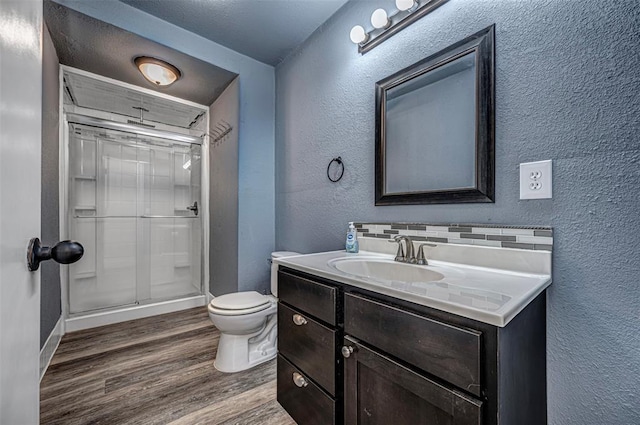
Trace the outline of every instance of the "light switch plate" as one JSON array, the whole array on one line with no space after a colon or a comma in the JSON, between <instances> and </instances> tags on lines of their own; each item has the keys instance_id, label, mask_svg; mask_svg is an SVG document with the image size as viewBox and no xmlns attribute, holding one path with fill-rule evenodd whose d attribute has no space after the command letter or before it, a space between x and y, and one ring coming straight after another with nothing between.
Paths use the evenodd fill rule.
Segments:
<instances>
[{"instance_id":1,"label":"light switch plate","mask_svg":"<svg viewBox=\"0 0 640 425\"><path fill-rule=\"evenodd\" d=\"M520 163L520 199L548 199L552 198L552 160L541 161L525 163Z\"/></svg>"}]
</instances>

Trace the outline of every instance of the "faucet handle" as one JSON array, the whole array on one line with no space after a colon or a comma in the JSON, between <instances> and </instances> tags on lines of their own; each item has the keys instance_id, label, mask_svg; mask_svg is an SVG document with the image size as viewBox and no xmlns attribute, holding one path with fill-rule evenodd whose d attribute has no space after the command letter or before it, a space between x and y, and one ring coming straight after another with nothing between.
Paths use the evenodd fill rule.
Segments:
<instances>
[{"instance_id":1,"label":"faucet handle","mask_svg":"<svg viewBox=\"0 0 640 425\"><path fill-rule=\"evenodd\" d=\"M405 256L404 251L402 245L402 239L399 238L399 236L395 236L393 240L388 240L388 242L393 243L397 243L398 245L398 249L396 254L395 261L404 262L405 260Z\"/></svg>"},{"instance_id":2,"label":"faucet handle","mask_svg":"<svg viewBox=\"0 0 640 425\"><path fill-rule=\"evenodd\" d=\"M428 265L428 263L424 253L424 248L425 246L430 247L437 247L437 245L436 244L428 243L423 243L419 245L418 249L417 260L417 264L420 265Z\"/></svg>"}]
</instances>

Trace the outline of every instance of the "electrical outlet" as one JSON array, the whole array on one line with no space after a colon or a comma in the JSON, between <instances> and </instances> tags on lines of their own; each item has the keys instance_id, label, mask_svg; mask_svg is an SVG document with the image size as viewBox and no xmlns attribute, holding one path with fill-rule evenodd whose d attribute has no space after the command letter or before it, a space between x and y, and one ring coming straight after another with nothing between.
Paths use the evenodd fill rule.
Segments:
<instances>
[{"instance_id":1,"label":"electrical outlet","mask_svg":"<svg viewBox=\"0 0 640 425\"><path fill-rule=\"evenodd\" d=\"M546 160L544 161L532 162L520 164L520 199L548 199L552 198L552 160Z\"/></svg>"}]
</instances>

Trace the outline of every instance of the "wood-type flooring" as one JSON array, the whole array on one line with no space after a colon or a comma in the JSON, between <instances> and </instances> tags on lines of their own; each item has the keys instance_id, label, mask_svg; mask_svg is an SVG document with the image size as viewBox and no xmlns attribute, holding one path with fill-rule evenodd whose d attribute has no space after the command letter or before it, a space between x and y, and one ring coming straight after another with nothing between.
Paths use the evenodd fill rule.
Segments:
<instances>
[{"instance_id":1,"label":"wood-type flooring","mask_svg":"<svg viewBox=\"0 0 640 425\"><path fill-rule=\"evenodd\" d=\"M76 425L84 424L135 425L169 424L174 425L251 425L295 425L295 423L276 401L276 367L275 359L244 372L228 374L217 371L213 366L219 334L208 318L206 306L188 310L70 333L64 336L41 383L40 424Z\"/></svg>"}]
</instances>

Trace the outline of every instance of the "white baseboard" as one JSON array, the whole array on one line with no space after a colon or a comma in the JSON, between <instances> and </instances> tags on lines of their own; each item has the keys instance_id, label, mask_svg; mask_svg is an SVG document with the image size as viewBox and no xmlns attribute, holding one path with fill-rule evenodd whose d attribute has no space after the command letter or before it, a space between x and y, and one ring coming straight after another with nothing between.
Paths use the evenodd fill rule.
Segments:
<instances>
[{"instance_id":1,"label":"white baseboard","mask_svg":"<svg viewBox=\"0 0 640 425\"><path fill-rule=\"evenodd\" d=\"M58 347L64 332L63 328L64 322L62 317L60 317L50 334L40 352L39 362L40 366L40 379L41 381Z\"/></svg>"},{"instance_id":2,"label":"white baseboard","mask_svg":"<svg viewBox=\"0 0 640 425\"><path fill-rule=\"evenodd\" d=\"M69 318L65 320L65 326L66 332L70 332L133 320L187 309L206 305L207 296L202 295L176 300L167 301L146 305L142 305L90 314Z\"/></svg>"},{"instance_id":3,"label":"white baseboard","mask_svg":"<svg viewBox=\"0 0 640 425\"><path fill-rule=\"evenodd\" d=\"M209 304L214 297L210 292L207 292L207 304Z\"/></svg>"}]
</instances>

